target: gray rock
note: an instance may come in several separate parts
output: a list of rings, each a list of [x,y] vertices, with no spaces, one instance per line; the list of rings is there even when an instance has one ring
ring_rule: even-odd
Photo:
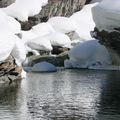
[[[15,0],[0,0],[0,8],[5,7],[15,2]]]
[[[110,32],[104,30],[100,31],[99,31],[96,27],[92,33],[92,36],[97,39],[98,39],[100,43],[104,45],[108,48],[110,53],[111,53],[111,57],[113,61],[113,65],[114,64],[120,65],[120,28],[115,28],[114,31]]]
[[[35,64],[41,62],[45,61],[50,63],[56,66],[57,67],[63,67],[64,65],[64,61],[67,59],[69,59],[68,53],[66,52],[63,53],[56,56],[44,55],[46,56],[33,56],[29,58],[29,61],[28,66],[31,67]]]
[[[21,79],[21,77],[22,67],[18,67],[15,62],[15,59],[11,56],[9,56],[5,61],[0,63],[0,82],[3,81],[9,81],[10,83],[15,80]]]
[[[68,17],[72,15],[75,12],[81,10],[84,5],[86,1],[87,0],[49,0],[49,3],[45,6],[44,6],[39,14],[32,17],[29,17],[28,21],[26,22],[21,22],[22,28],[23,30],[27,30],[31,29],[32,26],[37,24],[41,22],[46,22],[50,17],[57,16],[64,16]]]
[[[84,4],[89,4],[92,0],[86,0],[86,3]]]
[[[53,46],[52,54],[54,54],[58,55],[66,51],[71,50],[69,48],[65,47],[57,46]]]
[[[115,28],[114,31],[110,32],[104,30],[100,31],[99,31],[96,27],[92,33],[93,37],[94,37],[99,40],[101,44],[105,44],[104,45],[109,47],[116,51],[119,55],[120,53],[120,28]]]

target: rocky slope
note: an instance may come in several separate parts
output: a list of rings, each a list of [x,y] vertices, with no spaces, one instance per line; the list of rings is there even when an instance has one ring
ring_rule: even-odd
[[[30,16],[28,22],[21,22],[22,28],[24,30],[28,30],[32,28],[30,27],[41,22],[46,22],[50,17],[57,16],[64,16],[68,17],[74,13],[75,12],[81,10],[86,1],[86,0],[48,0],[48,4],[42,8],[41,12],[38,15],[31,17]],[[87,0],[88,1],[90,0]]]

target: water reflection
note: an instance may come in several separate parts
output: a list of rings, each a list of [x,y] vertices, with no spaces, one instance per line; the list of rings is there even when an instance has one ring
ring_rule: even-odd
[[[110,72],[110,73],[107,78],[108,79],[106,79],[102,82],[102,86],[101,89],[102,89],[100,97],[100,103],[98,104],[99,106],[98,105],[99,111],[99,113],[97,117],[100,119],[105,120],[120,120],[120,72]]]
[[[120,94],[119,96],[120,90],[120,81],[119,83],[120,76],[119,72],[92,71],[82,70],[67,70],[65,71],[60,71],[56,73],[37,74],[29,73],[26,80],[22,80],[22,82],[11,86],[4,87],[4,86],[0,87],[0,119],[5,120],[119,120],[120,118],[119,113],[120,115]]]

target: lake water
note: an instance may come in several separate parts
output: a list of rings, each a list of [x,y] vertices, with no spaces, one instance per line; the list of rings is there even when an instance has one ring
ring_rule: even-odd
[[[120,120],[120,72],[111,71],[107,72],[108,71],[76,70],[61,70],[55,73],[39,73],[41,74],[29,73],[26,79],[18,83],[14,83],[9,86],[4,85],[0,86],[0,120]]]

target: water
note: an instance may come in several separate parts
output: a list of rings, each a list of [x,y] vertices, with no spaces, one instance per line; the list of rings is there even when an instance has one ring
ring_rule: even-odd
[[[111,71],[111,72],[104,71],[70,70],[62,70],[55,73],[46,73],[36,74],[30,73],[27,75],[27,79],[20,82],[11,84],[10,86],[6,85],[0,86],[0,120],[120,120],[120,72],[115,72]]]

